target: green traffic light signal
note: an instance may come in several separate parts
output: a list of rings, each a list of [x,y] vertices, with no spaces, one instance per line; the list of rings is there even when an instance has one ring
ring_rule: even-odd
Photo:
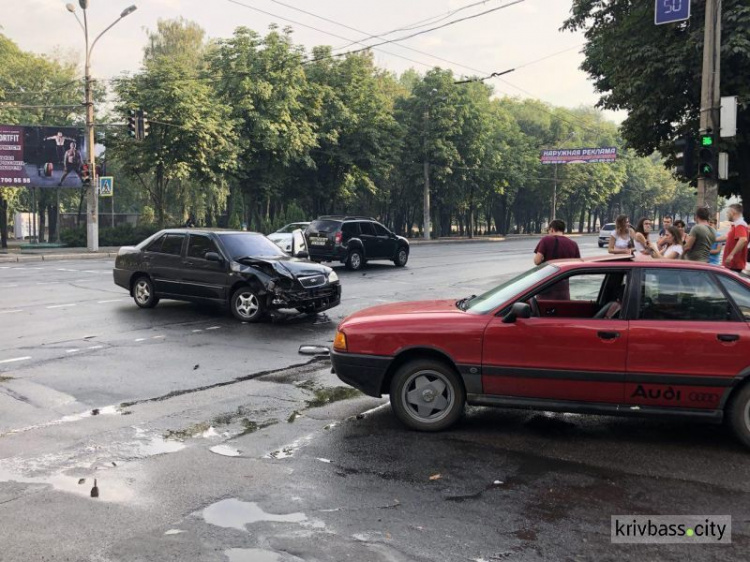
[[[701,146],[708,147],[713,146],[714,142],[713,136],[711,135],[701,135]]]

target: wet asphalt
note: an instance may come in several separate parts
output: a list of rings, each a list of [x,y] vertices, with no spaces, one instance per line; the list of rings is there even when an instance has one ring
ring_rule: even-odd
[[[357,275],[340,269],[345,301],[325,317],[285,316],[259,326],[237,324],[225,311],[165,301],[152,311],[141,311],[111,281],[111,263],[105,260],[0,266],[0,353],[0,560],[164,561],[169,560],[245,561],[612,560],[746,560],[750,537],[750,467],[747,454],[724,428],[699,424],[470,408],[457,428],[436,435],[405,431],[392,416],[387,402],[347,392],[325,361],[308,362],[295,353],[299,343],[329,343],[338,319],[365,306],[407,299],[459,297],[481,291],[528,266],[532,240],[497,243],[415,247],[407,269],[378,264]],[[610,515],[633,514],[732,514],[733,545],[611,545]],[[597,253],[595,238],[581,239],[583,253]],[[98,498],[90,497],[95,478]]]

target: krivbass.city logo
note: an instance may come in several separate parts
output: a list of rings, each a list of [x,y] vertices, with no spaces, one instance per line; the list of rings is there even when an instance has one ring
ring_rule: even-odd
[[[669,515],[653,516],[631,515],[612,515],[611,520],[611,537],[612,543],[651,544],[718,544],[731,543],[731,516],[725,515]]]

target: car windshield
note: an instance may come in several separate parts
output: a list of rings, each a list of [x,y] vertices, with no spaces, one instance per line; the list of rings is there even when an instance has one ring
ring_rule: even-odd
[[[602,228],[603,231],[607,231],[614,230],[615,228],[615,224],[613,223],[611,224],[605,224]]]
[[[221,234],[219,236],[225,248],[232,259],[236,260],[245,257],[282,257],[287,255],[280,248],[265,237],[261,235],[249,233],[234,233],[232,234]]]
[[[294,223],[285,226],[275,232],[278,233],[292,233],[294,230],[306,228],[307,224],[298,223]]]
[[[522,293],[541,281],[550,277],[559,271],[558,267],[547,264],[530,270],[506,282],[479,296],[473,298],[466,303],[466,310],[472,312],[479,314],[483,314],[495,309],[517,295]]]
[[[311,223],[308,230],[312,232],[325,233],[330,233],[334,232],[338,229],[341,224],[341,221],[335,220],[316,220]]]

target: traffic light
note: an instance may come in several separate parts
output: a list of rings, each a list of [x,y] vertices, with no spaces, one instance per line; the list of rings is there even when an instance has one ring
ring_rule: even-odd
[[[128,118],[128,129],[129,135],[133,138],[137,138],[137,118],[135,110],[129,110],[128,113],[129,117]]]
[[[81,165],[81,171],[80,175],[82,183],[84,187],[91,187],[91,181],[90,166],[87,162]]]
[[[714,179],[717,177],[717,157],[716,140],[711,131],[700,135],[699,140],[699,166],[698,170],[699,176],[703,178]]]
[[[139,134],[138,138],[141,140],[145,139],[149,133],[149,123],[147,118],[148,114],[143,110],[139,110],[138,112],[139,130]]]
[[[681,176],[688,179],[694,177],[694,157],[695,145],[693,137],[689,135],[678,138],[674,143],[674,146],[676,158],[676,173]]]

